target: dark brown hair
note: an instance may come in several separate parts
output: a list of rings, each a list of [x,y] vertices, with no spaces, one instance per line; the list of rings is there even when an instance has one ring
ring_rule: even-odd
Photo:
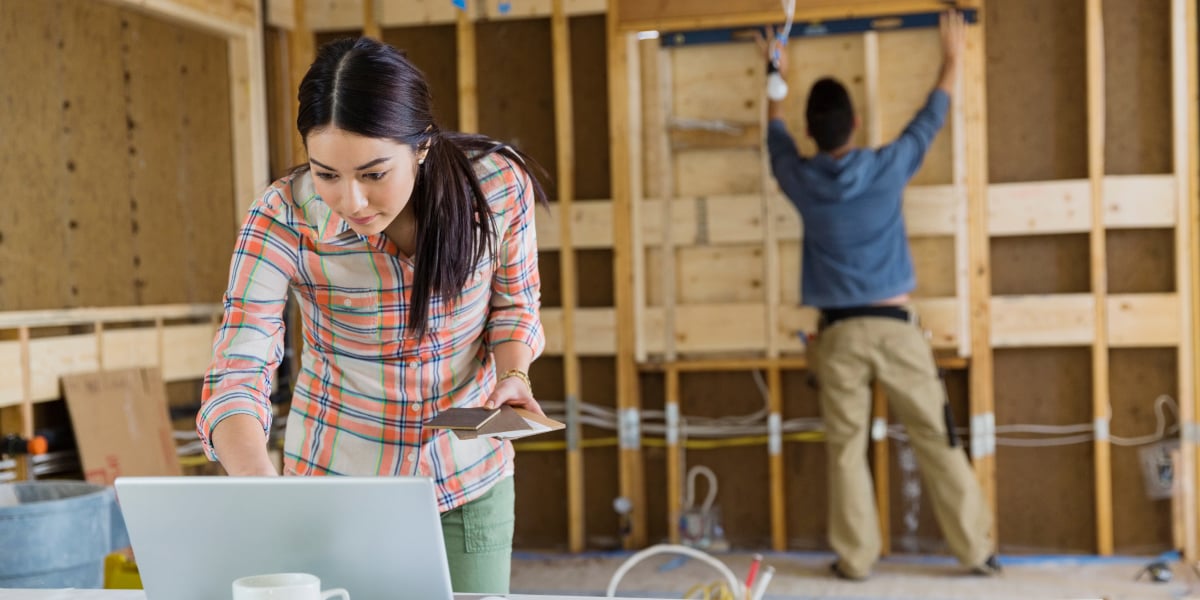
[[[339,39],[322,46],[299,87],[297,127],[304,140],[315,130],[331,126],[366,137],[388,139],[417,148],[429,147],[423,167],[419,168],[412,198],[416,221],[415,275],[407,326],[421,337],[426,332],[430,300],[436,294],[448,302],[459,295],[483,257],[495,258],[496,237],[491,212],[471,163],[493,153],[500,153],[525,169],[542,171],[531,159],[512,147],[485,136],[440,131],[432,112],[432,99],[424,75],[398,49],[368,37]],[[529,172],[536,200],[544,204],[547,199],[538,178]]]

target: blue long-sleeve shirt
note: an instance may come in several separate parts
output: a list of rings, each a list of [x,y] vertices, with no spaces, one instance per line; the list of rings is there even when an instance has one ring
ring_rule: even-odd
[[[916,281],[902,210],[902,197],[905,186],[918,170],[929,147],[944,122],[950,99],[946,93],[936,89],[896,141],[878,149],[856,149],[837,160],[824,152],[809,158],[802,157],[783,120],[772,120],[768,126],[767,143],[772,169],[779,186],[801,215],[804,226],[801,289],[802,303],[823,309],[863,306],[913,291]]]

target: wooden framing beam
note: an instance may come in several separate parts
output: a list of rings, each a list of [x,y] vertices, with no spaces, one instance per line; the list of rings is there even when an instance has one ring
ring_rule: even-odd
[[[676,353],[674,331],[676,299],[678,286],[676,271],[676,252],[673,231],[664,227],[659,230],[660,249],[661,299],[664,324],[662,329],[664,353],[668,359],[674,359]],[[671,50],[661,49],[656,52],[656,80],[657,109],[665,124],[674,112],[673,106]],[[669,128],[665,127],[655,135],[658,146],[658,153],[664,161],[659,165],[659,191],[664,197],[671,198],[675,197],[675,169]],[[660,202],[660,223],[673,223],[673,202]],[[642,286],[649,285],[643,282]]]
[[[968,289],[971,367],[969,375],[969,409],[971,416],[972,441],[970,450],[976,475],[992,513],[993,539],[996,539],[997,507],[993,428],[994,424],[994,377],[993,358],[990,248],[988,202],[988,160],[987,135],[985,22],[980,18],[980,24],[967,28],[966,53],[962,74],[964,95],[956,101],[964,103],[964,136],[967,204],[968,258]]]
[[[382,32],[378,17],[377,4],[377,0],[362,0],[362,28],[364,36],[376,39],[382,39]]]
[[[211,340],[219,323],[212,318],[221,313],[220,305],[167,305],[161,306],[96,309],[74,309],[55,311],[23,311],[0,313],[0,329],[17,331],[17,340],[0,341],[0,365],[8,365],[0,371],[0,407],[19,406],[22,414],[32,415],[32,404],[60,398],[59,380],[62,375],[89,370],[147,366],[161,366],[165,378],[171,381],[199,378],[207,368],[211,353]],[[93,329],[87,333],[33,337],[34,329],[89,326]],[[152,328],[145,323],[161,323],[166,319],[184,323]],[[111,323],[143,324],[137,327],[107,328]]]
[[[290,84],[289,89],[293,91],[298,89],[315,56],[315,38],[313,32],[308,26],[306,0],[293,0],[295,4],[294,13],[295,26],[287,35],[288,40]],[[293,128],[292,141],[292,157],[294,162],[298,163],[307,162],[308,158],[304,141],[297,130]],[[291,112],[291,122],[295,123],[299,108],[298,101],[290,102]]]
[[[751,26],[784,22],[784,16],[780,4],[774,0],[750,0],[734,3],[723,0],[663,0],[655,2],[640,0],[612,0],[611,12],[617,12],[621,15],[618,29],[625,31],[666,30],[687,30]],[[945,3],[938,0],[807,0],[796,4],[795,18],[798,23],[847,18],[875,17],[926,12],[938,12],[945,9]],[[962,9],[979,8],[983,0],[962,0],[956,3]]]
[[[459,130],[468,133],[479,133],[478,103],[477,62],[476,32],[473,15],[465,11],[456,11],[456,32],[459,108]],[[468,7],[475,6],[475,3],[469,3]]]
[[[680,544],[680,528],[682,512],[681,488],[683,483],[681,447],[679,443],[681,410],[680,401],[680,371],[668,366],[665,370],[665,394],[664,405],[667,416],[666,453],[667,530],[669,543]]]
[[[607,61],[609,90],[611,182],[614,214],[614,280],[617,321],[616,349],[617,407],[624,428],[619,449],[619,493],[628,501],[631,508],[622,542],[627,549],[639,548],[647,544],[644,470],[640,449],[640,428],[636,431],[629,428],[640,421],[639,380],[635,362],[637,333],[635,324],[634,263],[635,244],[634,231],[633,181],[630,176],[631,146],[640,144],[640,139],[629,137],[631,114],[640,100],[630,97],[630,64],[638,56],[636,35],[622,33],[618,27],[619,9],[613,5],[607,15]]]
[[[568,547],[572,553],[583,552],[585,544],[585,509],[583,460],[581,443],[582,433],[580,422],[581,383],[580,364],[575,342],[575,313],[577,306],[577,275],[574,249],[572,243],[572,207],[574,199],[574,171],[575,165],[570,30],[567,16],[563,10],[563,0],[553,0],[553,13],[551,21],[553,56],[556,150],[560,254],[560,267],[564,384],[565,397],[567,408],[567,489],[568,511]]]
[[[1200,216],[1197,194],[1200,184],[1200,99],[1197,83],[1198,51],[1196,0],[1172,0],[1170,7],[1173,138],[1174,174],[1176,181],[1176,206],[1179,217],[1175,232],[1176,289],[1179,295],[1179,330],[1181,338],[1177,353],[1180,419],[1182,429],[1179,473],[1185,473],[1182,487],[1183,521],[1177,525],[1183,530],[1183,555],[1189,561],[1200,561],[1200,544],[1198,528],[1200,521],[1200,501],[1197,497],[1197,484],[1200,480],[1200,462],[1196,442],[1198,402],[1195,375],[1200,366],[1200,334],[1195,321],[1200,312],[1200,290],[1194,270],[1200,263],[1200,243],[1195,229]]]
[[[786,472],[782,446],[783,388],[781,367],[777,364],[767,368],[768,406],[768,453],[770,514],[772,549],[777,552],[787,551],[786,480]]]
[[[988,233],[992,236],[1053,235],[1091,231],[1090,180],[1064,180],[1043,182],[991,184],[985,192]],[[762,243],[766,230],[752,195],[715,196],[676,198],[671,209],[672,243],[678,248],[697,245]],[[1174,175],[1104,176],[1104,225],[1106,229],[1168,229],[1177,224],[1178,178]],[[915,186],[906,191],[904,211],[911,237],[957,237],[956,229],[967,212],[956,197],[953,186]],[[612,203],[608,200],[588,200],[575,203],[572,216],[576,248],[612,248]],[[802,226],[792,207],[778,194],[770,198],[773,226],[779,243],[802,239]],[[641,234],[650,240],[662,237],[663,210],[660,199],[648,199],[642,204],[645,217]],[[556,249],[559,243],[556,221],[538,222],[539,248]]]
[[[879,34],[873,31],[863,33],[863,45],[867,116],[867,143],[872,148],[883,146],[883,114],[880,91],[880,75]],[[871,442],[873,457],[873,479],[883,555],[889,555],[891,551],[889,481],[890,462],[889,453],[889,441],[886,437]],[[872,422],[887,425],[889,419],[887,398],[881,386],[876,381],[872,386],[873,397]]]
[[[1092,397],[1095,426],[1094,453],[1096,530],[1098,554],[1107,556],[1113,553],[1112,479],[1111,450],[1108,432],[1110,420],[1109,359],[1107,315],[1107,266],[1106,233],[1104,218],[1105,124],[1105,69],[1102,0],[1086,0],[1088,156],[1090,186],[1091,228],[1089,235],[1093,311],[1092,370],[1093,386]]]

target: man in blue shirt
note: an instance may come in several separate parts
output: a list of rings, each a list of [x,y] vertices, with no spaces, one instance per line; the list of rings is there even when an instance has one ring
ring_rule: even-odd
[[[877,379],[886,389],[894,412],[905,426],[945,539],[954,555],[975,573],[989,575],[999,571],[990,537],[991,517],[964,451],[948,429],[945,392],[929,344],[909,304],[915,278],[902,210],[902,193],[944,122],[957,80],[957,64],[963,51],[966,27],[961,13],[946,13],[941,22],[944,61],[939,80],[925,104],[895,142],[877,149],[856,147],[851,136],[859,124],[845,86],[831,78],[813,84],[806,106],[807,132],[820,151],[812,157],[802,156],[786,127],[778,80],[770,88],[768,146],[772,169],[780,187],[799,212],[803,222],[802,301],[822,311],[815,363],[828,452],[830,542],[839,559],[830,567],[839,578],[865,580],[881,552],[881,542],[866,453],[871,407],[870,383]],[[785,53],[763,44],[781,58],[767,68],[786,76]]]

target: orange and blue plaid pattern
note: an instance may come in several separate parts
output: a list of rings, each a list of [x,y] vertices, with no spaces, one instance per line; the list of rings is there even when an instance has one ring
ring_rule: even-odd
[[[209,436],[220,421],[233,414],[256,416],[266,432],[270,426],[272,377],[284,354],[283,315],[289,289],[297,300],[303,322],[304,347],[285,435],[284,472],[291,475],[416,475],[434,478],[440,510],[448,511],[483,495],[498,480],[513,473],[512,443],[490,439],[461,440],[446,431],[426,428],[423,423],[447,408],[481,406],[496,384],[491,348],[512,340],[528,345],[536,358],[546,344],[538,313],[540,294],[534,214],[535,200],[530,178],[521,166],[495,152],[474,162],[482,189],[493,212],[498,241],[494,260],[486,255],[456,301],[430,300],[428,334],[418,342],[406,325],[414,274],[413,264],[386,235],[359,236],[316,195],[308,172],[278,180],[252,208],[239,236],[224,301],[224,318],[214,343],[213,362],[205,377],[197,428],[210,458],[216,458]]]

